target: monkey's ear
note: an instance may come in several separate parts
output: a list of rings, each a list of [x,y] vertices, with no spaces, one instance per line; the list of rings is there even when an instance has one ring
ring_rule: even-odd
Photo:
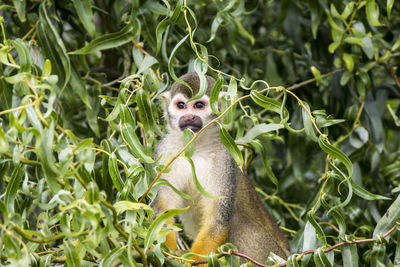
[[[161,101],[163,105],[165,111],[166,109],[167,111],[170,102],[171,100],[171,93],[172,92],[168,91],[166,92],[165,92],[159,95],[158,97]]]

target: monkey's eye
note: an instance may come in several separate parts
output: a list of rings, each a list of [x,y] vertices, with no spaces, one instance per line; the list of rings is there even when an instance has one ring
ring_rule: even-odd
[[[204,103],[199,101],[200,102],[196,102],[194,106],[196,107],[194,108],[200,109],[204,107],[206,105]]]
[[[179,109],[184,109],[185,107],[185,103],[183,102],[179,102],[178,101],[177,106]]]

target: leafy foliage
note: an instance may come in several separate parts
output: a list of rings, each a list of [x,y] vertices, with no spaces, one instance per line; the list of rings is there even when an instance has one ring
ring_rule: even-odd
[[[391,266],[400,264],[400,199],[399,195],[400,159],[400,84],[399,80],[400,4],[394,0],[318,1],[172,1],[136,0],[6,1],[0,4],[1,39],[0,44],[0,210],[1,264],[43,266],[62,264],[69,266],[109,266],[120,263],[126,266],[166,265],[179,266],[190,254],[179,257],[170,253],[162,242],[173,226],[163,227],[167,219],[186,210],[179,209],[170,210],[153,219],[153,211],[147,204],[154,198],[157,185],[170,185],[160,177],[178,155],[173,155],[165,167],[153,159],[155,146],[164,129],[157,96],[183,73],[195,70],[203,81],[206,72],[219,80],[211,95],[211,105],[221,127],[221,138],[240,166],[246,170],[290,241],[293,254],[288,260],[271,255],[271,262],[289,266],[356,266],[360,265]],[[218,259],[237,267],[239,254],[231,244],[225,244],[219,252],[209,254],[210,266],[218,266]],[[221,91],[223,95],[220,111],[217,102]],[[185,144],[187,149],[200,132]],[[197,98],[202,95],[206,87],[203,83]],[[191,197],[178,191],[181,197]]]

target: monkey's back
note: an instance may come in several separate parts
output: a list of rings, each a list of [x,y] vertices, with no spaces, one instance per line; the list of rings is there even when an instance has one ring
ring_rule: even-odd
[[[265,261],[270,251],[285,259],[289,256],[289,245],[288,241],[283,235],[278,226],[267,211],[261,201],[258,197],[253,185],[247,176],[241,175],[237,185],[236,196],[234,209],[230,224],[230,229],[228,234],[227,241],[236,245],[239,251],[260,261]]]

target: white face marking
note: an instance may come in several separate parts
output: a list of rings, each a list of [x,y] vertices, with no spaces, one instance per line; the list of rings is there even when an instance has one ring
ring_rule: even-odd
[[[168,112],[171,118],[172,127],[179,128],[179,119],[183,116],[188,115],[192,115],[200,117],[203,123],[203,127],[207,123],[208,123],[213,113],[212,112],[209,105],[209,98],[206,94],[201,98],[187,103],[188,99],[185,95],[179,93],[172,98],[168,108]]]

